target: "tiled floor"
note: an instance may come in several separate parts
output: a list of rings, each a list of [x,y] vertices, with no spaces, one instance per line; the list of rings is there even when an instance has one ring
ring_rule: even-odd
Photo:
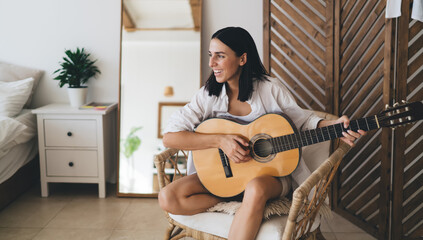
[[[48,240],[52,239],[71,240],[91,240],[100,239],[117,240],[144,239],[148,240],[163,239],[163,234],[167,224],[163,213],[157,203],[157,199],[149,198],[119,198],[115,196],[115,185],[109,185],[107,198],[103,199],[97,198],[97,186],[90,184],[55,184],[50,187],[51,195],[47,198],[41,198],[39,185],[34,187],[6,208],[0,211],[0,240]],[[338,215],[334,214],[334,218],[330,220],[330,224],[324,219],[321,229],[327,240],[352,240],[356,239],[364,240],[373,238]]]

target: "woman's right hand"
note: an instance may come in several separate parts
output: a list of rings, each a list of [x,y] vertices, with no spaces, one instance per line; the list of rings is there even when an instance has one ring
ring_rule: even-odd
[[[231,160],[236,163],[239,163],[246,162],[252,159],[250,153],[248,146],[249,146],[249,142],[240,136],[236,135],[218,135],[220,136],[219,147],[228,157]]]

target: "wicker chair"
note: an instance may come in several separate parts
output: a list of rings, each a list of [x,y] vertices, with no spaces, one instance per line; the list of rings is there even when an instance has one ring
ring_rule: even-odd
[[[320,217],[319,212],[327,197],[331,182],[344,155],[350,150],[350,146],[344,143],[337,142],[336,145],[339,145],[329,157],[315,170],[312,173],[293,193],[291,206],[289,210],[289,215],[282,221],[284,225],[278,227],[281,229],[272,229],[272,231],[280,231],[283,235],[282,240],[301,239],[324,239],[320,231]],[[169,225],[165,235],[164,239],[175,240],[185,237],[190,237],[201,240],[218,240],[227,239],[194,227],[189,227],[174,219],[175,216],[165,212]],[[169,176],[165,174],[165,165],[171,162],[174,164],[174,176],[181,176],[176,164],[176,158],[180,151],[176,149],[168,149],[155,156],[155,164],[158,171],[158,177],[159,187],[162,188],[171,182]],[[326,119],[337,119],[336,116],[320,112],[314,112],[319,116]],[[261,229],[266,223],[272,220],[263,220]],[[187,220],[191,216],[182,216]],[[212,213],[215,214],[222,214],[229,215],[224,213]],[[199,213],[202,214],[213,214],[211,213]],[[314,189],[313,194],[309,193]]]

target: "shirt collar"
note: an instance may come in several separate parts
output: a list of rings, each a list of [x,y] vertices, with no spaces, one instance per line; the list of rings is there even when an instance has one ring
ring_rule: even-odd
[[[226,88],[226,84],[223,84],[221,93],[219,97],[219,98],[224,99],[228,99]],[[256,81],[253,81],[254,89],[252,96],[249,100],[245,101],[251,105],[255,94],[255,91],[257,91]]]
[[[221,92],[219,97],[222,99],[223,99],[227,98],[226,85],[227,84],[223,84]]]

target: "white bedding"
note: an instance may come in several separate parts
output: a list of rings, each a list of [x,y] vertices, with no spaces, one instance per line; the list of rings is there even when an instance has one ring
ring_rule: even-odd
[[[23,109],[18,116],[17,115],[14,119],[25,125],[27,128],[23,131],[19,137],[15,139],[16,143],[18,144],[26,142],[32,139],[37,133],[37,128],[36,115],[31,112],[33,110],[29,109]]]
[[[38,153],[38,146],[36,138],[37,129],[36,126],[36,116],[28,109],[23,109],[16,117],[8,119],[7,117],[2,117],[0,120],[0,184],[9,178],[21,167],[30,161]]]
[[[34,158],[38,152],[37,138],[33,137],[31,140],[24,143],[19,144],[13,147],[5,156],[0,159],[0,184],[8,179],[12,176],[23,166]]]

